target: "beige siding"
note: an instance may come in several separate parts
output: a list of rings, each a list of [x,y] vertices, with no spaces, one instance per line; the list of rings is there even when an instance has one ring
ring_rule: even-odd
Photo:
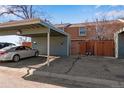
[[[40,27],[41,28],[36,28],[32,29],[34,28],[26,29],[21,29],[22,33],[22,35],[34,34],[47,33],[48,32],[48,28]],[[4,31],[0,31],[0,34],[1,36],[6,35],[16,35],[18,30],[2,30]]]
[[[61,36],[57,37],[50,37],[50,55],[55,55],[66,56],[67,54],[67,37]],[[32,37],[32,42],[35,42],[33,41],[37,42],[37,48],[39,49],[40,53],[41,54],[45,54],[46,56],[47,50],[47,37]]]
[[[0,31],[0,36],[9,35],[16,35],[16,31],[15,30],[11,30],[9,31]]]
[[[45,28],[41,27],[43,28],[32,29],[28,29],[22,30],[22,35],[31,34],[36,34],[43,33],[47,33],[48,32],[48,28]]]

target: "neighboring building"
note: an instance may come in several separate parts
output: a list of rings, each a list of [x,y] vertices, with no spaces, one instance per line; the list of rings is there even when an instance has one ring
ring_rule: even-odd
[[[55,25],[56,27],[61,29],[68,33],[69,33],[71,40],[71,54],[85,54],[88,50],[87,48],[83,46],[88,46],[84,43],[91,41],[100,40],[112,40],[113,42],[114,38],[114,33],[120,30],[124,25],[124,23],[119,20],[111,20],[113,21],[109,21],[93,22],[80,23],[74,24],[57,24]],[[94,51],[93,48],[94,50],[94,46],[89,46],[93,49],[89,49],[90,50]]]
[[[115,43],[115,57],[118,58],[124,58],[124,27],[121,29],[117,32],[116,32],[114,36],[116,37],[114,38],[115,40],[114,39]],[[124,19],[120,19],[120,21],[124,23]]]

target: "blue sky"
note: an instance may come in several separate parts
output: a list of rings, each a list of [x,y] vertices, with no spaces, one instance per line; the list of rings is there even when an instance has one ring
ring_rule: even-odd
[[[110,6],[112,5],[108,6],[110,5],[106,6],[102,6],[88,5],[67,5],[69,6],[65,5],[61,6],[62,5],[55,5],[57,6],[51,5],[53,6],[42,6],[42,10],[46,12],[46,13],[52,17],[52,20],[50,20],[54,23],[61,23],[61,21],[64,23],[74,23],[83,22],[87,20],[89,21],[93,21],[94,19],[94,18],[98,17],[102,14],[107,15],[108,18],[111,19],[112,19],[113,16],[114,18],[122,16],[124,14],[120,14],[123,13],[124,9],[124,6]]]
[[[45,15],[44,17],[48,18],[51,17],[50,20],[53,24],[64,22],[62,23],[76,23],[83,22],[87,20],[89,21],[93,21],[94,19],[95,18],[96,18],[104,14],[105,16],[106,14],[107,18],[112,19],[113,17],[115,18],[123,16],[124,14],[123,15],[124,10],[124,6],[114,5],[116,6],[112,5],[44,5],[40,6],[35,6],[36,11],[38,10],[43,11]],[[6,17],[6,16],[2,18],[1,17],[0,21],[3,22],[10,20],[12,20],[15,18],[11,16],[10,17]],[[2,10],[1,8],[0,11]]]
[[[116,6],[118,5],[114,6],[112,5],[104,6],[96,5],[98,6],[92,5],[47,5],[43,6],[44,5],[40,6],[35,6],[36,11],[37,10],[40,10],[44,12],[45,14],[44,19],[45,17],[47,18],[51,17],[50,20],[53,24],[58,24],[62,22],[63,23],[79,23],[87,21],[92,21],[96,19],[94,18],[100,18],[102,16],[106,16],[108,20],[109,19],[115,19],[119,17],[124,17],[124,6]],[[0,37],[0,42],[3,41],[8,42],[6,41],[10,42],[14,42],[14,43],[18,42],[19,38],[15,36],[10,36],[12,37]],[[4,22],[10,20],[12,20],[16,17],[10,16],[7,16],[0,18],[0,22]],[[3,11],[2,8],[0,8],[0,12]]]

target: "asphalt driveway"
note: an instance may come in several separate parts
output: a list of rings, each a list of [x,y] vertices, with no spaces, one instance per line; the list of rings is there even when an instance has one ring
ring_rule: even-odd
[[[35,74],[35,71],[41,71],[55,73],[60,74],[64,74],[74,76],[82,76],[96,78],[112,80],[120,81],[124,81],[124,59],[116,59],[112,57],[104,57],[86,56],[81,56],[83,57],[75,56],[72,56],[68,57],[61,57],[54,60],[50,64],[50,66],[41,66],[39,65],[43,63],[47,60],[46,59],[45,57],[35,57],[21,60],[21,61],[16,63],[14,62],[0,62],[0,66],[8,67],[13,68],[27,68],[33,66],[33,67],[37,67],[35,70],[34,72]],[[34,78],[33,74],[26,78],[28,79],[33,76]],[[40,66],[38,67],[36,66]]]
[[[0,66],[2,66],[14,68],[23,68],[32,66],[36,66],[45,62],[46,61],[46,57],[40,56],[38,57],[34,57],[23,59],[22,59],[18,62],[8,61],[0,62]]]
[[[69,57],[64,57],[54,60],[55,61],[51,63],[50,67],[46,66],[41,67],[36,70],[37,71],[42,71],[56,73],[60,74],[64,74],[74,76],[81,76],[97,78],[104,79],[113,80],[124,81],[124,59],[116,59],[112,57],[102,57],[86,56],[79,57],[77,56],[71,56]]]

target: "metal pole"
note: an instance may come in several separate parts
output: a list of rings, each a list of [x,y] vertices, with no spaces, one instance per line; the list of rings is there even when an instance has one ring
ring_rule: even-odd
[[[49,67],[49,62],[50,50],[50,28],[47,34],[47,64]]]

